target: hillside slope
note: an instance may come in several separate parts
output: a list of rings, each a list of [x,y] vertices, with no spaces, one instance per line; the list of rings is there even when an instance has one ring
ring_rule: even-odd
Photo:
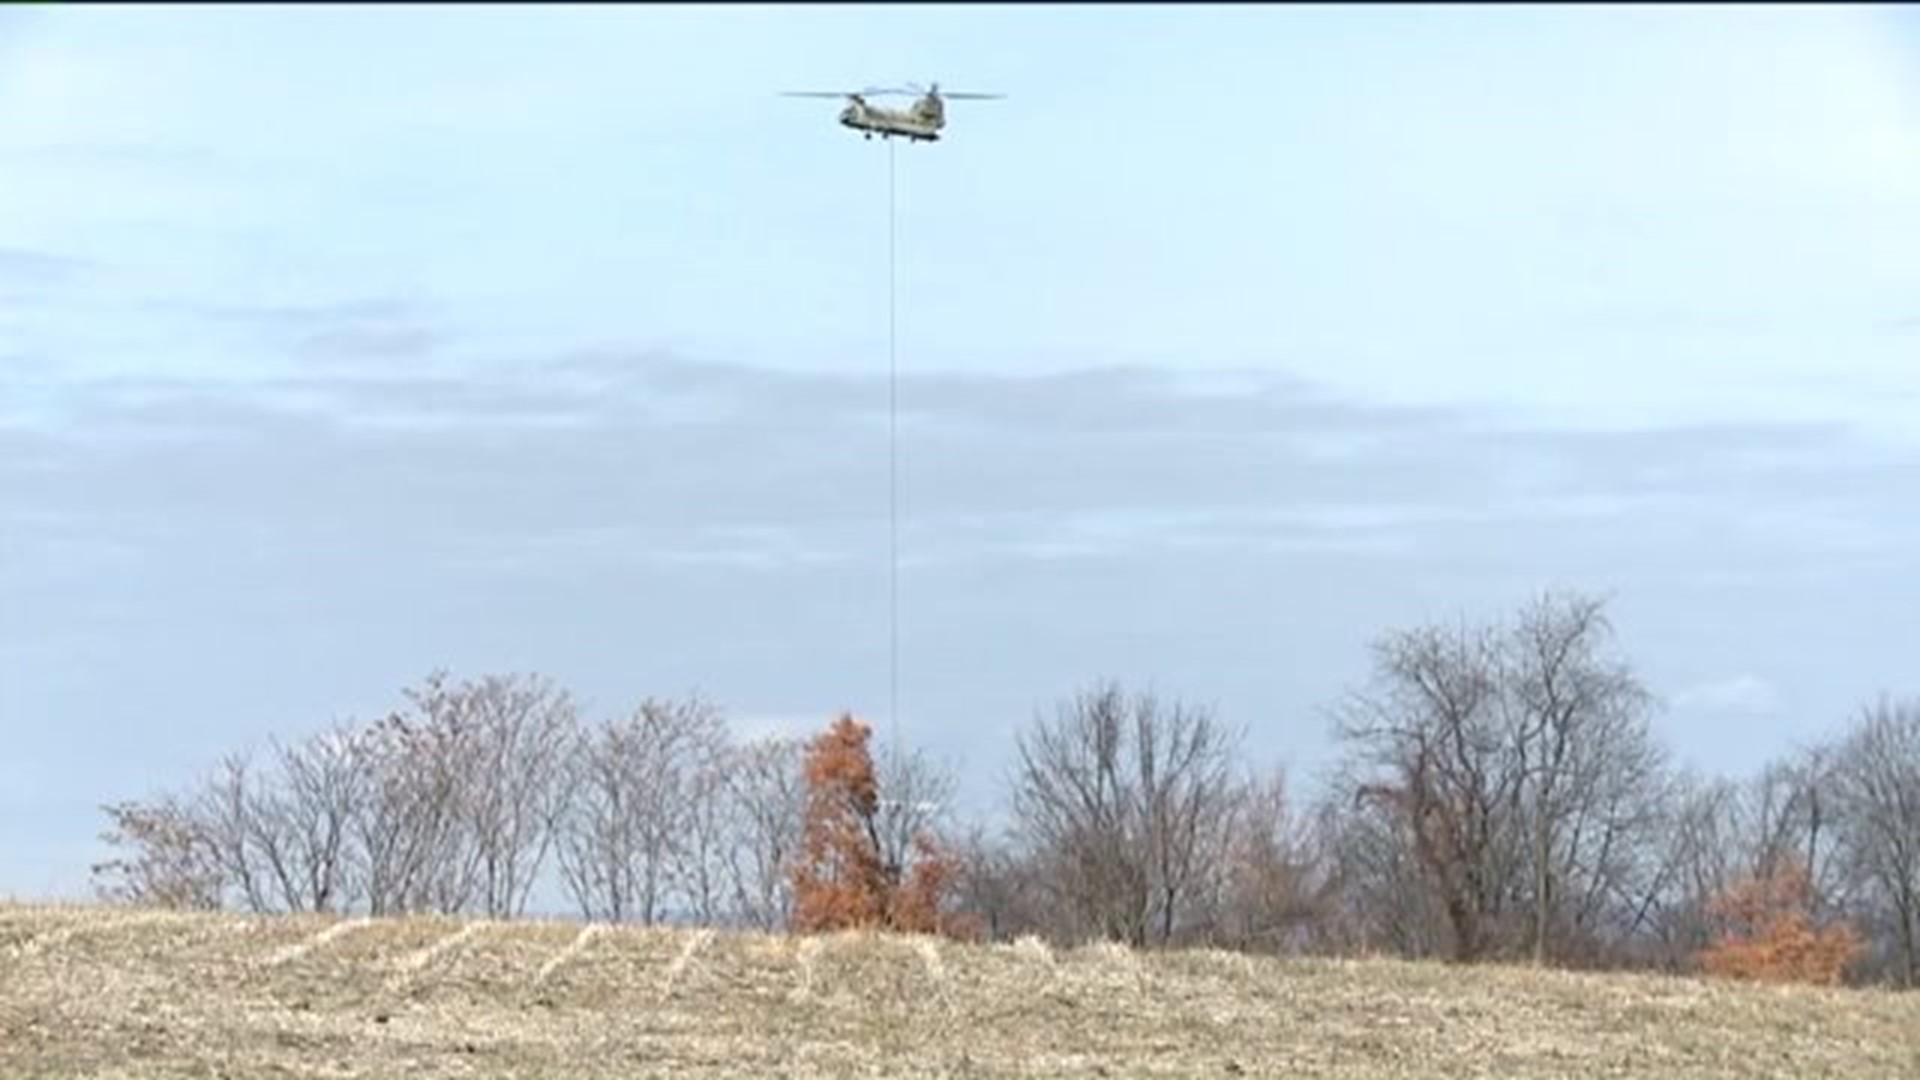
[[[1033,943],[991,947],[858,935],[810,939],[672,930],[418,919],[371,922],[301,917],[262,918],[0,905],[0,1077],[345,1077],[915,1076],[1660,1077],[1920,1078],[1920,995],[1736,987],[1686,980],[1478,970],[1389,962],[1267,961],[1209,952],[1138,956],[1102,946],[1057,953]]]

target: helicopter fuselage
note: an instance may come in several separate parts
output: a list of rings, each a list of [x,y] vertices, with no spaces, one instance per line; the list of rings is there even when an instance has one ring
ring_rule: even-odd
[[[844,108],[839,119],[843,126],[860,131],[869,138],[878,135],[883,138],[901,137],[911,141],[938,141],[944,122],[937,105],[930,107],[923,102],[903,111],[876,107],[857,100]]]

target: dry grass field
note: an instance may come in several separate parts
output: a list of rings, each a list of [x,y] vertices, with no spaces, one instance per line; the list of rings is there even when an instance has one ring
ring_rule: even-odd
[[[1107,946],[1057,952],[1033,942],[991,947],[860,935],[804,939],[743,934],[424,919],[387,921],[162,914],[97,907],[0,906],[0,1077],[353,1077],[922,1076],[1647,1077],[1920,1078],[1920,995],[1716,985],[1690,980],[1470,969],[1391,962],[1267,961],[1209,952],[1138,956]]]

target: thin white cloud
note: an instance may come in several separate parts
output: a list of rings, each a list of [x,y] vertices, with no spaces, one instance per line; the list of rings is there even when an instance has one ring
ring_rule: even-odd
[[[1755,674],[1741,674],[1716,680],[1699,683],[1680,691],[1674,698],[1674,705],[1683,710],[1746,716],[1766,716],[1779,713],[1782,703],[1781,692],[1769,681]]]
[[[730,731],[743,740],[770,738],[803,738],[811,736],[826,727],[839,713],[833,710],[822,709],[810,711],[797,711],[755,712],[728,717],[727,724]]]

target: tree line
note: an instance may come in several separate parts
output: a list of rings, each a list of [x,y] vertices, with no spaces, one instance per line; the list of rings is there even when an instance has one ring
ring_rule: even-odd
[[[1652,728],[1659,704],[1620,651],[1602,599],[1545,593],[1504,619],[1392,629],[1372,642],[1369,677],[1327,708],[1339,755],[1315,793],[1296,795],[1283,768],[1248,765],[1244,731],[1207,707],[1101,681],[1037,713],[1017,735],[996,824],[958,819],[954,778],[925,754],[901,746],[873,750],[867,726],[844,716],[813,738],[735,738],[718,707],[698,699],[644,701],[627,715],[589,721],[566,691],[541,676],[428,677],[388,716],[229,756],[187,789],[105,807],[115,858],[94,867],[102,895],[147,904],[269,912],[462,913],[519,918],[544,882],[589,920],[807,930],[863,925],[1000,940],[1031,934],[1066,945],[1100,938],[1142,947],[1206,946],[1263,953],[1374,954],[1915,986],[1920,974],[1920,702],[1881,698],[1821,742],[1791,751],[1750,778],[1709,777],[1675,765]]]

